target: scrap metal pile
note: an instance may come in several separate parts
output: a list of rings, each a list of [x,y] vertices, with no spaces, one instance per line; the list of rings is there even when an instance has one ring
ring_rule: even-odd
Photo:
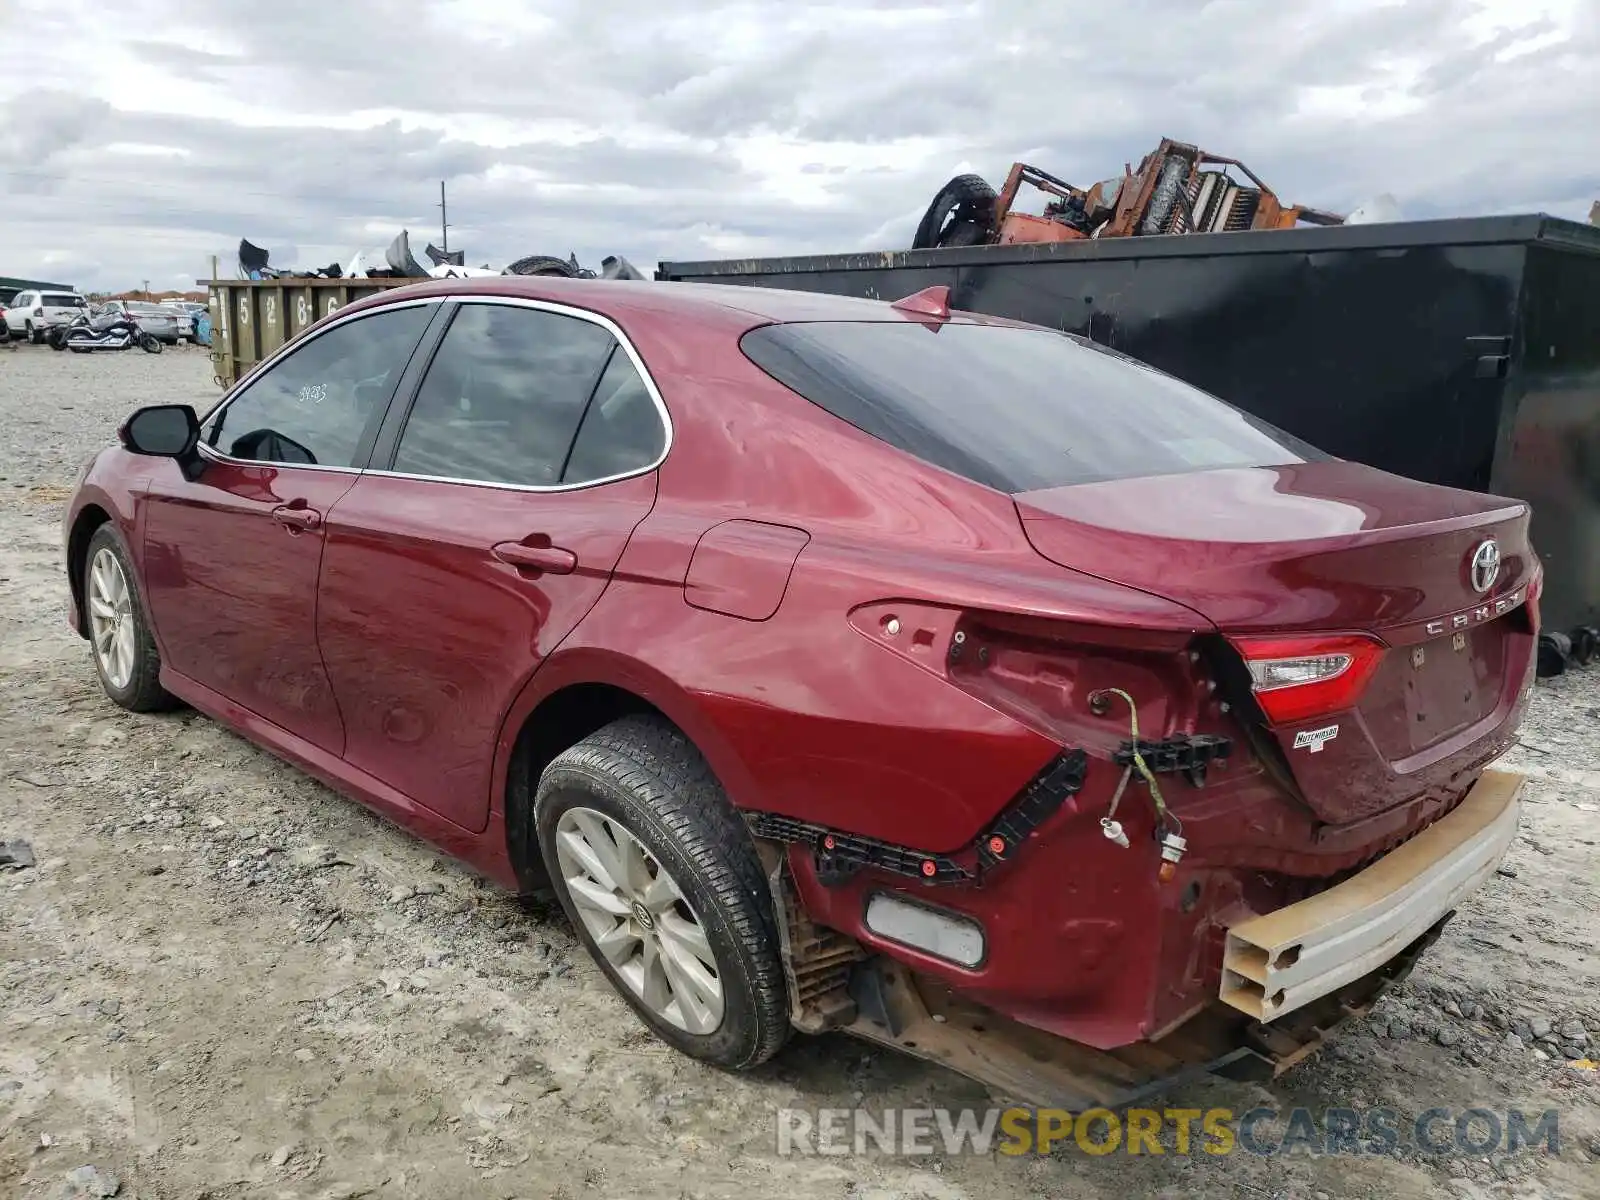
[[[917,228],[912,248],[1059,242],[1083,239],[1290,228],[1298,224],[1341,225],[1347,217],[1303,206],[1288,206],[1242,162],[1208,153],[1193,145],[1165,139],[1134,168],[1125,165],[1125,174],[1081,189],[1027,163],[1014,163],[999,194],[978,175],[957,175],[937,195]],[[1021,185],[1028,184],[1049,196],[1042,215],[1014,211]]]
[[[606,256],[598,272],[581,267],[574,253],[566,259],[545,255],[532,255],[519,258],[502,268],[466,266],[464,251],[445,251],[429,243],[424,252],[432,266],[424,267],[411,252],[408,231],[403,230],[386,248],[359,252],[345,264],[334,263],[311,269],[286,269],[269,266],[270,251],[241,238],[238,251],[239,277],[253,280],[291,278],[459,278],[507,275],[536,275],[574,278],[643,279],[648,278],[622,256]]]

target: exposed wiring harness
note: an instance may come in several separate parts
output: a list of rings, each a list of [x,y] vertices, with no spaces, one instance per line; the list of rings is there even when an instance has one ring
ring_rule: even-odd
[[[1157,814],[1157,837],[1170,828],[1181,837],[1183,828],[1181,820],[1168,809],[1154,774],[1139,751],[1139,723],[1136,703],[1131,695],[1122,689],[1112,687],[1098,690],[1095,695],[1114,695],[1125,701],[1130,709],[1130,734],[1132,741],[1132,762],[1124,771],[1114,792],[1107,814],[1107,820],[1113,820],[1130,778],[1136,769],[1149,786],[1152,801]]]

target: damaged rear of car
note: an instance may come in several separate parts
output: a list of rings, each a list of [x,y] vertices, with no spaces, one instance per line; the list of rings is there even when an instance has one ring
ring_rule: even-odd
[[[930,289],[924,323],[817,322],[764,326],[742,337],[744,353],[776,380],[877,441],[1006,496],[1038,569],[970,591],[970,604],[922,590],[856,607],[851,624],[888,654],[908,659],[1043,738],[1053,752],[1005,807],[952,843],[927,818],[893,839],[767,813],[752,816],[753,831],[784,854],[768,857],[777,902],[787,915],[794,1015],[801,1028],[840,1027],[938,1060],[1019,1096],[1070,1104],[1124,1101],[1194,1067],[1248,1074],[1286,1069],[1406,971],[1464,897],[1495,869],[1514,832],[1520,779],[1484,767],[1510,744],[1533,684],[1541,568],[1528,542],[1526,504],[1417,483],[1329,456],[1171,377],[1082,339],[1002,322],[968,323],[941,310],[942,289]],[[1069,610],[1090,579],[1102,587],[1103,612]]]

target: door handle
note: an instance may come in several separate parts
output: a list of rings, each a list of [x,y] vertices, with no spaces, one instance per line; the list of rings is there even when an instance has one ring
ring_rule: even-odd
[[[271,516],[274,521],[294,531],[309,530],[320,526],[321,514],[315,510],[303,507],[296,507],[289,505],[280,505],[271,510]]]
[[[571,574],[577,566],[577,558],[574,553],[561,547],[549,546],[531,546],[524,543],[507,541],[495,545],[490,552],[499,560],[522,569],[530,569],[553,574]]]

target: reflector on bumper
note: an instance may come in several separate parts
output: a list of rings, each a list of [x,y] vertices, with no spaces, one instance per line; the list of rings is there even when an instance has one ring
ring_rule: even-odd
[[[1220,995],[1223,1001],[1261,1021],[1272,1021],[1376,969],[1421,935],[1494,872],[1515,834],[1523,776],[1493,769],[1485,772],[1456,809],[1364,870],[1327,891],[1274,912],[1249,919],[1228,930]]]
[[[876,892],[870,897],[865,914],[866,927],[880,936],[926,952],[965,967],[974,968],[982,963],[986,955],[984,934],[978,923],[963,915],[915,902],[885,892]]]

